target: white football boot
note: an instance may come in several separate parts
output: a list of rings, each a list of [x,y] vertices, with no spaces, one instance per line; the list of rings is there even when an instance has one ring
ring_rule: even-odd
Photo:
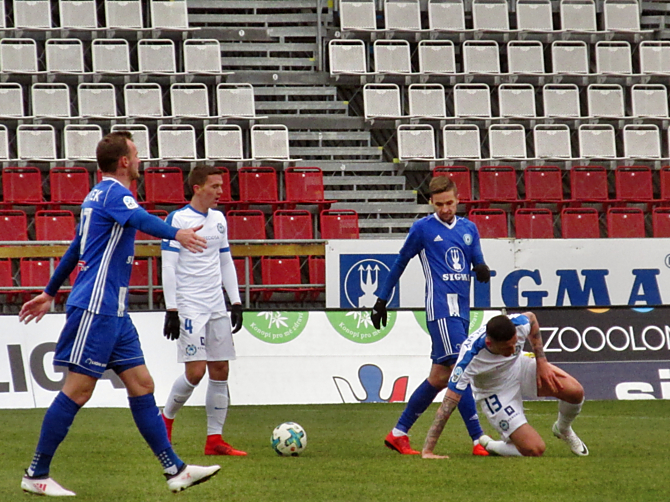
[[[31,478],[26,475],[23,478],[21,484],[23,491],[39,495],[59,497],[62,496],[76,496],[75,492],[70,491],[64,488],[51,478]]]
[[[207,466],[185,465],[183,469],[177,474],[167,479],[168,488],[173,492],[178,492],[186,489],[192,486],[205,482],[218,473],[220,469],[220,465]]]
[[[561,439],[567,443],[571,450],[575,455],[582,456],[586,456],[589,454],[589,450],[580,438],[576,434],[571,428],[564,433],[560,432],[558,426],[558,422],[555,422],[552,427],[552,432],[557,438]]]

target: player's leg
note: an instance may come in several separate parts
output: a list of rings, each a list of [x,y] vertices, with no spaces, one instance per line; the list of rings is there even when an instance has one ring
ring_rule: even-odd
[[[223,440],[222,436],[229,405],[228,377],[229,373],[229,360],[236,358],[231,329],[230,321],[227,316],[215,315],[208,321],[206,329],[207,369],[209,378],[206,396],[207,431],[207,438],[205,449],[205,455],[222,455],[245,456],[246,452],[234,448]]]
[[[544,452],[546,448],[545,444],[541,437],[534,428],[526,422],[513,432],[509,437],[507,441],[495,441],[487,436],[482,437],[481,443],[490,452],[500,456],[541,456]]]

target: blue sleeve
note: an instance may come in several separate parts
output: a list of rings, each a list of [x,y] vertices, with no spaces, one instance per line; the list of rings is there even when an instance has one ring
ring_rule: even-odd
[[[181,246],[177,241],[169,239],[164,238],[161,243],[161,251],[180,252]],[[165,223],[173,228],[179,229],[180,228],[173,225],[173,219],[176,211],[172,211],[166,218]]]
[[[44,291],[51,296],[55,296],[62,285],[77,265],[79,258],[79,251],[81,238],[79,234],[79,226],[77,226],[75,238],[72,242],[60,261],[49,281]]]
[[[130,220],[135,213],[143,211],[129,190],[119,183],[114,183],[106,193],[104,201],[104,207],[110,216],[121,225],[125,226]]]
[[[423,247],[419,226],[415,223],[411,228],[406,240],[383,285],[376,293],[377,297],[383,300],[387,300],[410,260],[420,252]]]
[[[127,224],[132,227],[159,238],[163,239],[174,240],[176,236],[178,229],[170,225],[159,218],[146,212],[143,208],[139,208],[135,209],[127,220]]]
[[[472,254],[472,266],[475,266],[485,262],[483,254],[481,247],[480,236],[477,227],[473,224],[474,229],[473,233]]]

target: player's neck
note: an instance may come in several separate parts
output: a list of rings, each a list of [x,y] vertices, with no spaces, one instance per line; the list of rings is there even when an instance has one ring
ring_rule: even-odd
[[[131,184],[131,181],[127,173],[125,173],[117,171],[118,172],[112,173],[103,173],[103,177],[107,177],[116,179],[118,181],[127,188],[129,188]]]
[[[209,209],[210,208],[196,197],[195,196],[191,199],[190,203],[191,207],[197,211],[203,214],[207,214]]]

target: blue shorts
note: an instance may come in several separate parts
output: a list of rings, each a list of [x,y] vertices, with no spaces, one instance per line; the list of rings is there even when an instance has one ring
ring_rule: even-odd
[[[87,310],[76,307],[68,307],[66,314],[66,323],[58,340],[54,357],[54,366],[66,366],[72,371],[97,378],[101,377],[105,370],[112,369],[118,374],[130,368],[145,364],[137,331],[130,318],[127,314],[123,317],[95,314]]]
[[[459,317],[449,317],[427,322],[428,330],[432,340],[431,358],[434,364],[445,364],[450,365],[456,362],[462,343],[468,338],[469,321]]]

